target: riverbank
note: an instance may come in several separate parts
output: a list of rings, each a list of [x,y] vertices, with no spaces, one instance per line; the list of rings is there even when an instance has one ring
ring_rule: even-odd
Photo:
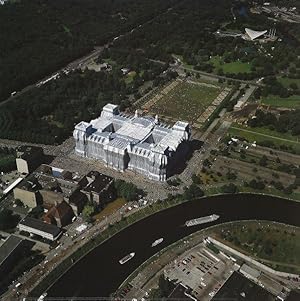
[[[253,252],[248,252],[241,248],[241,244],[232,243],[227,240],[224,240],[222,235],[228,229],[239,231],[239,233],[236,233],[238,239],[241,239],[241,233],[246,233],[248,228],[251,230],[256,229],[260,229],[259,233],[263,234],[265,232],[267,235],[273,227],[277,234],[279,229],[288,233],[300,233],[300,229],[299,228],[277,223],[273,223],[261,221],[240,221],[238,222],[231,222],[220,225],[212,226],[194,233],[168,246],[151,257],[140,266],[126,279],[124,281],[113,296],[116,297],[120,295],[126,288],[131,287],[130,291],[124,296],[127,298],[132,299],[133,297],[139,299],[148,294],[152,295],[158,286],[159,278],[164,272],[168,265],[177,260],[182,254],[195,248],[203,243],[203,239],[209,236],[213,237],[240,252],[278,271],[282,271],[280,264],[274,265],[272,261],[265,260],[254,255]],[[285,251],[286,242],[283,242],[282,247],[279,240],[277,247],[279,251]],[[290,251],[288,256],[293,257],[299,255],[298,250],[294,250],[294,252]],[[267,243],[269,238],[264,236],[258,239],[265,238],[262,244]],[[295,270],[285,270],[285,272],[293,273]],[[289,258],[285,258],[286,262]],[[296,242],[296,248],[298,247]]]
[[[240,220],[249,220],[254,219],[261,220],[276,221],[293,225],[300,226],[300,222],[298,217],[300,212],[300,207],[299,203],[263,195],[243,194],[236,195],[222,195],[214,197],[205,198],[183,203],[177,206],[150,215],[136,222],[122,231],[114,230],[115,234],[111,238],[104,241],[96,248],[90,251],[88,255],[83,257],[74,265],[53,285],[49,291],[49,296],[99,296],[100,291],[102,296],[107,296],[117,289],[118,286],[139,266],[158,251],[186,236],[194,232],[204,229],[208,225],[199,225],[195,227],[183,227],[185,221],[198,216],[205,216],[214,213],[220,215],[220,219],[210,225],[220,224],[231,221]],[[134,251],[136,253],[135,257],[123,266],[118,263],[119,259]],[[165,237],[164,241],[156,251],[151,247],[151,242],[160,237]],[[85,273],[85,282],[79,281],[77,274]],[[162,205],[156,204],[157,207]],[[284,216],[281,212],[285,212]]]

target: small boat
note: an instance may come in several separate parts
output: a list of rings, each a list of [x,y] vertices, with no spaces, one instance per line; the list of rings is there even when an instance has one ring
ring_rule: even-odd
[[[156,246],[162,242],[163,242],[164,239],[162,238],[160,238],[156,240],[152,243],[151,247],[155,247]]]
[[[124,264],[135,256],[135,253],[133,252],[127,255],[121,259],[119,261],[120,264]]]

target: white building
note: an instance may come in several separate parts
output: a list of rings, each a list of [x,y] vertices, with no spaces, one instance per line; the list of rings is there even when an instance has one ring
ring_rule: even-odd
[[[29,217],[25,217],[18,225],[19,231],[23,231],[40,236],[49,240],[54,241],[60,236],[62,232],[61,229],[54,225],[46,223],[40,220],[33,218]]]
[[[190,140],[191,132],[190,125],[186,122],[177,121],[172,128],[159,122],[158,117],[140,117],[136,111],[135,115],[131,116],[120,113],[117,106],[112,104],[108,104],[104,106],[100,117],[88,123],[83,121],[76,125],[73,134],[76,143],[75,152],[82,157],[95,158],[101,160],[108,166],[122,172],[127,169],[135,171],[144,175],[151,179],[161,181],[165,181],[170,174],[171,167],[182,160],[187,147],[186,141]]]

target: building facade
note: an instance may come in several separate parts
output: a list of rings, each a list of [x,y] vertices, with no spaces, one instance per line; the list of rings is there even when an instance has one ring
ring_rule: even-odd
[[[190,126],[187,122],[177,121],[173,127],[168,126],[160,123],[157,116],[155,118],[138,116],[137,110],[134,116],[131,116],[120,113],[117,106],[112,104],[108,104],[103,107],[100,117],[88,123],[83,121],[76,125],[73,134],[76,143],[75,152],[82,157],[93,158],[101,160],[108,166],[114,169],[122,172],[128,169],[144,175],[151,179],[159,181],[165,181],[170,174],[171,167],[179,160],[183,161],[184,149],[188,147],[186,142],[191,138],[191,130]]]
[[[41,237],[47,239],[51,241],[54,241],[58,239],[62,232],[60,228],[52,224],[49,224],[37,219],[26,216],[23,220],[22,219],[18,225],[18,227],[20,231],[24,231]]]

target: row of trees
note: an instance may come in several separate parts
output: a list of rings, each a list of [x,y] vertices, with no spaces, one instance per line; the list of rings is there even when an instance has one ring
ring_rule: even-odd
[[[284,133],[289,131],[293,135],[300,135],[300,110],[290,111],[284,112],[279,115],[279,117],[273,113],[269,112],[265,112],[261,110],[257,110],[254,118],[248,120],[248,125],[252,127],[260,127],[267,126],[269,129]]]

